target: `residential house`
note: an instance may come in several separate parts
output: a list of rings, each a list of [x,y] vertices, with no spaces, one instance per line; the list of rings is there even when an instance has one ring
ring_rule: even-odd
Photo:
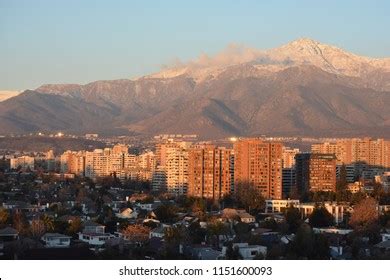
[[[17,230],[11,227],[7,227],[5,228],[0,230],[0,241],[8,242],[9,241],[13,241],[19,239],[19,234]]]
[[[70,245],[71,241],[71,237],[69,236],[57,233],[45,233],[41,238],[41,239],[44,243],[46,248],[68,248]]]
[[[267,252],[267,247],[258,245],[250,245],[247,243],[233,243],[232,245],[233,249],[237,248],[240,254],[244,260],[251,260],[260,255],[264,257],[266,256]],[[222,249],[222,254],[220,255],[224,258],[226,255],[227,248],[225,245]]]
[[[100,246],[104,245],[107,240],[111,238],[111,234],[107,233],[105,233],[105,226],[94,222],[88,221],[86,222],[85,222],[83,231],[78,234],[79,236],[79,240],[80,240],[87,243],[92,246]]]
[[[128,208],[123,208],[125,209],[121,209],[120,212],[115,214],[117,218],[124,219],[136,219],[138,216],[138,212],[133,210],[134,209]]]

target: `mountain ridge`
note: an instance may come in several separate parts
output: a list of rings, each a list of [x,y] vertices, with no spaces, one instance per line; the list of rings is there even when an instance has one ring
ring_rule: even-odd
[[[185,133],[198,134],[203,138],[217,138],[235,135],[245,136],[263,134],[288,135],[315,135],[372,134],[390,136],[390,77],[390,59],[375,59],[358,56],[337,48],[309,39],[299,39],[278,48],[262,51],[232,46],[214,57],[202,56],[196,60],[132,80],[128,79],[97,81],[83,85],[73,84],[43,85],[33,91],[28,91],[0,103],[0,133],[46,130],[62,130],[80,133],[93,130],[114,133],[137,133],[143,135],[151,135],[161,133]]]

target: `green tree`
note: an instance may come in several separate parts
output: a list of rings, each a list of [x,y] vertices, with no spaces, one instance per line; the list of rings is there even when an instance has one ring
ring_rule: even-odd
[[[173,222],[176,217],[177,209],[175,206],[168,204],[162,204],[154,210],[154,212],[159,220],[162,222]]]
[[[310,226],[306,224],[302,224],[299,228],[293,241],[289,245],[287,255],[288,258],[293,259],[330,259],[330,250],[328,242],[325,236],[321,234],[314,234]]]
[[[179,226],[175,227],[167,227],[165,230],[164,241],[163,256],[162,257],[166,259],[178,259],[182,258],[182,253],[180,249],[182,245],[188,244],[190,240],[190,236],[188,231],[186,227],[182,226]]]
[[[191,243],[196,244],[200,244],[205,241],[206,234],[206,230],[200,226],[199,222],[194,222],[189,225],[188,230],[190,233]]]
[[[214,220],[209,221],[207,226],[207,230],[208,236],[215,240],[215,247],[219,248],[219,239],[221,235],[223,235],[227,234],[228,229],[226,225],[222,222],[216,219],[212,219]]]
[[[226,252],[225,259],[228,260],[239,260],[243,259],[242,255],[239,252],[239,248],[237,247],[233,247],[232,243],[229,243],[226,248]]]
[[[315,234],[314,237],[314,249],[309,257],[311,259],[319,260],[324,259],[330,259],[331,255],[330,254],[330,249],[328,239],[322,234]]]
[[[285,215],[286,221],[288,225],[289,231],[294,233],[295,232],[296,232],[299,227],[302,223],[301,215],[299,211],[300,210],[296,208],[292,205],[290,205],[286,210]]]
[[[309,222],[310,226],[315,227],[328,227],[333,225],[334,223],[334,219],[331,213],[329,213],[327,209],[325,207],[321,206],[322,207],[316,207],[313,211],[311,215],[309,217]]]
[[[337,192],[341,192],[346,190],[348,184],[347,179],[347,173],[345,164],[343,164],[340,168],[340,173],[339,177],[337,181],[336,188]]]

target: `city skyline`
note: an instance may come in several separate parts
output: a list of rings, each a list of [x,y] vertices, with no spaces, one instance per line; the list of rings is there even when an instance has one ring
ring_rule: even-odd
[[[241,279],[290,275],[289,260],[324,260],[308,269],[293,263],[290,271],[305,271],[298,277],[315,276],[325,265],[327,273],[348,278],[387,274],[381,261],[357,270],[328,264],[332,260],[390,260],[390,36],[390,0],[355,0],[316,2],[309,0],[292,1],[224,0],[207,1],[153,0],[138,1],[118,0],[55,1],[47,0],[0,0],[0,265],[9,266],[0,277],[20,279],[22,274],[45,279],[55,276],[56,262],[47,269],[47,260],[113,260],[112,265],[98,267],[87,261],[83,271],[78,271],[78,261],[60,276],[72,279],[88,272],[92,277],[126,276],[168,276],[188,279],[214,276]],[[27,269],[15,269],[12,259]],[[250,264],[231,260],[260,260]],[[39,260],[33,268],[27,260]],[[270,260],[284,260],[282,266]]]

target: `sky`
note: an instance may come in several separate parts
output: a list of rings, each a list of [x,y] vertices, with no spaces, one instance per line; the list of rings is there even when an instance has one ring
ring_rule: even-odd
[[[52,83],[79,83],[83,84],[97,80],[133,78],[159,71],[163,65],[168,65],[177,59],[184,61],[194,59],[203,53],[210,55],[216,54],[232,43],[260,49],[267,49],[279,46],[302,37],[308,37],[324,43],[337,46],[360,55],[375,57],[390,57],[390,1],[384,0],[305,1],[217,0],[138,0],[108,0],[104,1],[96,0],[0,0],[0,90],[16,90],[33,89],[43,84]]]

